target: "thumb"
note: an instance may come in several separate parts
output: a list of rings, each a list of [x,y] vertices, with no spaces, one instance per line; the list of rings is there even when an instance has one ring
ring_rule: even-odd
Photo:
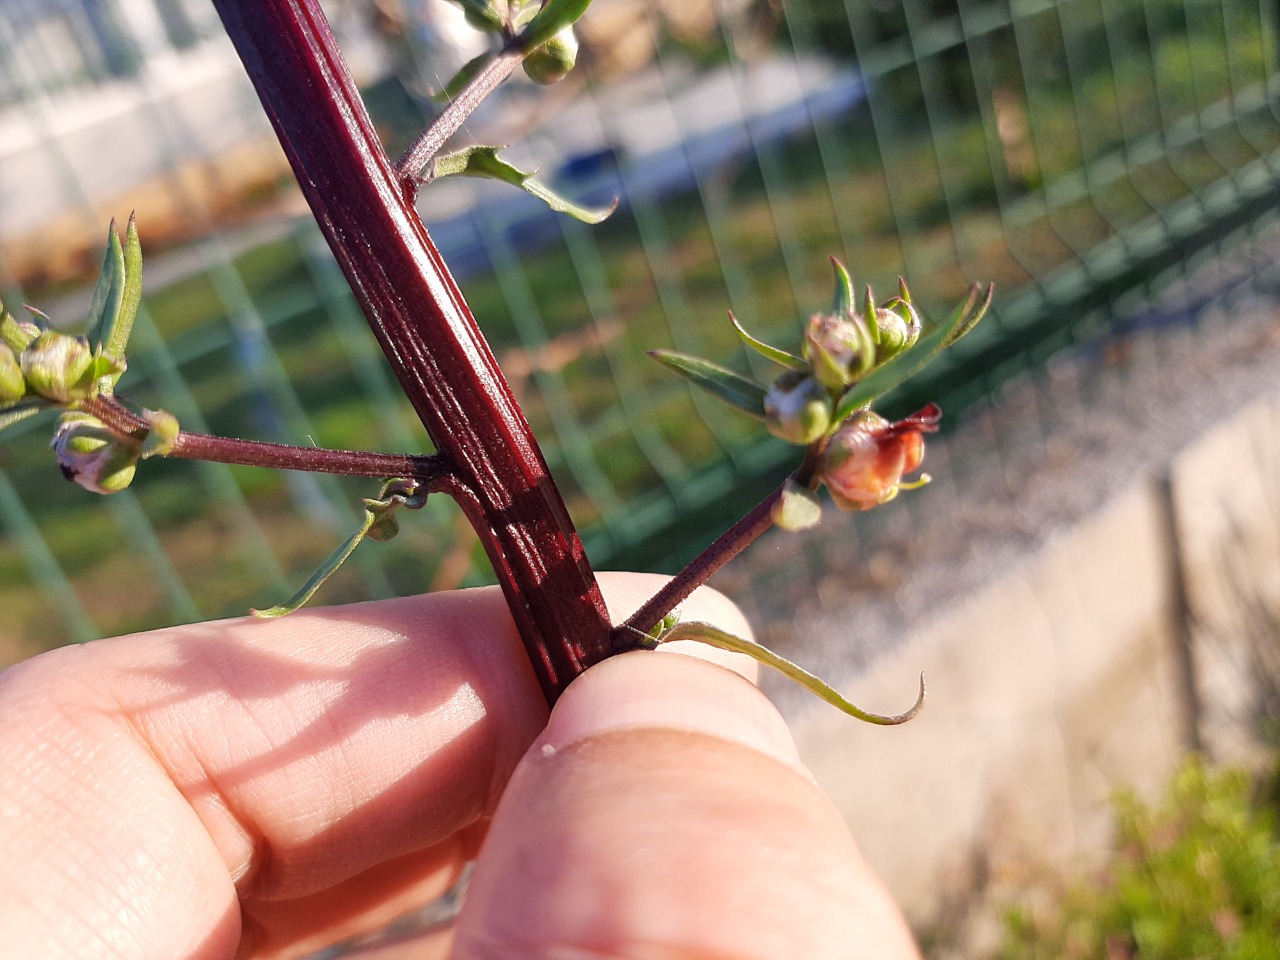
[[[803,768],[781,717],[755,687],[734,672],[689,656],[640,652],[613,658],[589,670],[566,690],[543,733],[521,762],[497,810],[458,921],[454,954],[459,960],[587,957],[856,958],[904,960],[918,956],[899,913],[862,861],[839,814]]]

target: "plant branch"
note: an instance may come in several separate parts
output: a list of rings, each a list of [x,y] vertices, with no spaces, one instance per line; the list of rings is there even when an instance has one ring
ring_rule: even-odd
[[[629,649],[643,646],[650,630],[712,576],[774,525],[773,508],[783,495],[784,483],[720,536],[629,617],[611,631],[611,642],[616,650]],[[790,479],[804,486],[811,486],[820,454],[820,443],[807,448],[804,462]]]
[[[579,672],[610,654],[608,614],[581,543],[532,433],[452,276],[412,205],[412,191],[388,161],[317,0],[215,0],[215,5],[267,112],[311,209],[405,393],[450,469],[453,492],[484,545],[549,703]]]
[[[500,53],[465,86],[434,121],[406,150],[394,165],[395,173],[403,183],[414,185],[428,172],[428,166],[439,151],[475,110],[515,69],[524,57],[524,50],[507,48]]]
[[[445,459],[438,455],[426,456],[326,449],[238,439],[184,431],[180,431],[171,448],[165,455],[173,458],[209,461],[231,464],[375,478],[405,477],[417,480],[438,491],[445,482],[449,473]],[[82,402],[78,408],[92,415],[116,432],[141,441],[150,428],[147,419],[127,409],[114,398],[100,396],[91,401]]]

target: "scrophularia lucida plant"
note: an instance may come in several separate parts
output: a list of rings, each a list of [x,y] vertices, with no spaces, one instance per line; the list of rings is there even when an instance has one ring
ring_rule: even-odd
[[[897,295],[879,305],[868,286],[859,307],[847,269],[836,260],[832,307],[798,325],[796,354],[761,342],[729,318],[746,344],[780,369],[771,383],[762,383],[701,358],[665,351],[651,353],[659,362],[759,422],[764,430],[801,448],[798,467],[775,492],[735,524],[623,623],[611,624],[585,553],[537,444],[478,326],[414,207],[419,188],[445,176],[487,177],[524,189],[560,212],[596,223],[612,211],[580,208],[501,159],[498,146],[480,145],[442,154],[444,146],[476,107],[519,66],[537,83],[555,83],[573,68],[578,46],[572,30],[591,0],[456,0],[471,24],[491,37],[490,50],[467,64],[441,91],[447,105],[433,124],[394,162],[385,154],[316,0],[214,0],[293,168],[300,186],[398,380],[437,448],[428,456],[320,449],[206,435],[183,430],[171,414],[137,407],[115,391],[127,368],[127,344],[141,296],[142,258],[137,226],[131,216],[122,239],[113,222],[83,336],[59,332],[33,307],[20,319],[0,306],[0,428],[47,410],[58,413],[51,446],[63,475],[92,493],[111,494],[129,486],[144,459],[162,456],[379,478],[358,528],[291,599],[255,615],[282,616],[304,604],[364,539],[387,540],[398,532],[398,511],[420,509],[431,494],[448,494],[459,503],[484,545],[549,703],[585,668],[615,653],[688,639],[749,654],[856,717],[884,725],[913,717],[924,700],[923,678],[915,705],[896,717],[863,712],[818,678],[754,642],[678,617],[680,603],[770,526],[801,531],[820,522],[823,486],[838,510],[870,510],[923,483],[924,435],[937,429],[941,413],[934,404],[898,422],[874,413],[872,405],[974,327],[989,306],[992,290],[972,287],[967,300],[940,324],[922,318],[901,280]]]

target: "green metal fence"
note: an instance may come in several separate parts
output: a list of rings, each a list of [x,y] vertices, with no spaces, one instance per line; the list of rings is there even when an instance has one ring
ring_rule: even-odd
[[[902,409],[927,395],[954,413],[1062,349],[1121,329],[1145,298],[1271,220],[1280,197],[1275,4],[1240,0],[910,0],[896,5],[854,0],[727,4],[650,6],[613,0],[588,22],[586,82],[569,94],[516,87],[479,120],[584,199],[624,198],[618,214],[598,228],[552,218],[505,195],[467,187],[425,192],[421,207],[524,403],[597,565],[669,567],[699,547],[785,471],[788,450],[658,370],[642,352],[666,346],[749,366],[725,313],[769,340],[796,340],[799,320],[829,299],[829,254],[843,258],[859,281],[886,288],[905,273],[919,303],[945,310],[974,279],[999,283],[996,314],[935,373],[897,400]],[[298,443],[419,451],[426,446],[314,225],[297,213],[292,190],[268,176],[242,209],[214,209],[188,177],[193,164],[211,178],[237,143],[190,148],[204,128],[170,82],[154,95],[155,71],[72,84],[22,64],[41,53],[30,24],[3,12],[9,114],[22,116],[35,151],[62,159],[58,228],[103,233],[112,195],[85,175],[76,148],[93,124],[66,131],[59,118],[82,98],[126,93],[163,163],[153,178],[120,190],[119,205],[142,190],[173,192],[182,225],[151,241],[143,218],[147,296],[123,391],[196,429]],[[148,462],[130,492],[99,499],[61,482],[46,448],[49,424],[25,422],[0,449],[0,658],[12,659],[48,645],[165,623],[236,614],[279,599],[354,526],[365,484],[204,464]],[[325,594],[334,603],[485,579],[484,560],[456,510],[442,499],[408,522],[399,540],[363,548]],[[399,73],[370,79],[370,103],[394,148],[418,122],[433,71],[424,25],[406,18],[377,26]],[[69,323],[83,310],[84,269],[38,270],[10,255],[0,265],[0,295],[11,305],[28,300]],[[218,39],[206,39],[165,61],[173,70],[226,55]],[[4,182],[18,149],[0,159],[0,234],[16,184]],[[368,10],[356,2],[335,6],[336,23],[363,23]],[[218,100],[249,112],[252,98],[237,86]],[[262,122],[245,113],[243,140],[262,136]],[[215,25],[193,19],[192,35],[211,36]]]

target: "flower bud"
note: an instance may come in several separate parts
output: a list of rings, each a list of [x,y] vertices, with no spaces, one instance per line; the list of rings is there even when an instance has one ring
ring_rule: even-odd
[[[857,316],[815,314],[810,319],[804,333],[803,355],[812,365],[814,375],[828,390],[841,391],[867,369],[874,348],[867,330]]]
[[[892,500],[902,488],[910,489],[927,483],[927,477],[905,484],[902,477],[920,467],[924,453],[923,433],[935,431],[942,412],[933,404],[902,421],[890,422],[868,410],[861,411],[843,423],[833,435],[826,449],[819,473],[839,508],[850,511],[869,509]]]
[[[920,336],[922,325],[920,317],[908,301],[896,296],[877,311],[877,323],[880,335],[876,353],[877,363],[883,363],[914,344]]]
[[[523,59],[523,70],[530,80],[541,85],[550,85],[564,78],[575,67],[578,50],[578,41],[571,27],[565,27],[548,40],[530,51]]]
[[[811,376],[793,371],[780,376],[766,394],[763,403],[766,426],[770,433],[790,443],[801,445],[807,445],[822,437],[830,426],[834,403],[827,389]]]
[[[59,419],[52,443],[63,476],[92,492],[103,494],[118,492],[130,484],[134,476],[140,451],[138,445],[123,439],[111,431],[96,418],[86,413],[71,412],[62,415]]]
[[[0,406],[14,403],[23,397],[26,392],[26,384],[17,358],[7,346],[0,344]]]
[[[41,332],[24,350],[20,358],[20,368],[29,391],[54,402],[66,403],[85,398],[91,395],[95,386],[93,375],[93,355],[86,339],[51,331]]]

